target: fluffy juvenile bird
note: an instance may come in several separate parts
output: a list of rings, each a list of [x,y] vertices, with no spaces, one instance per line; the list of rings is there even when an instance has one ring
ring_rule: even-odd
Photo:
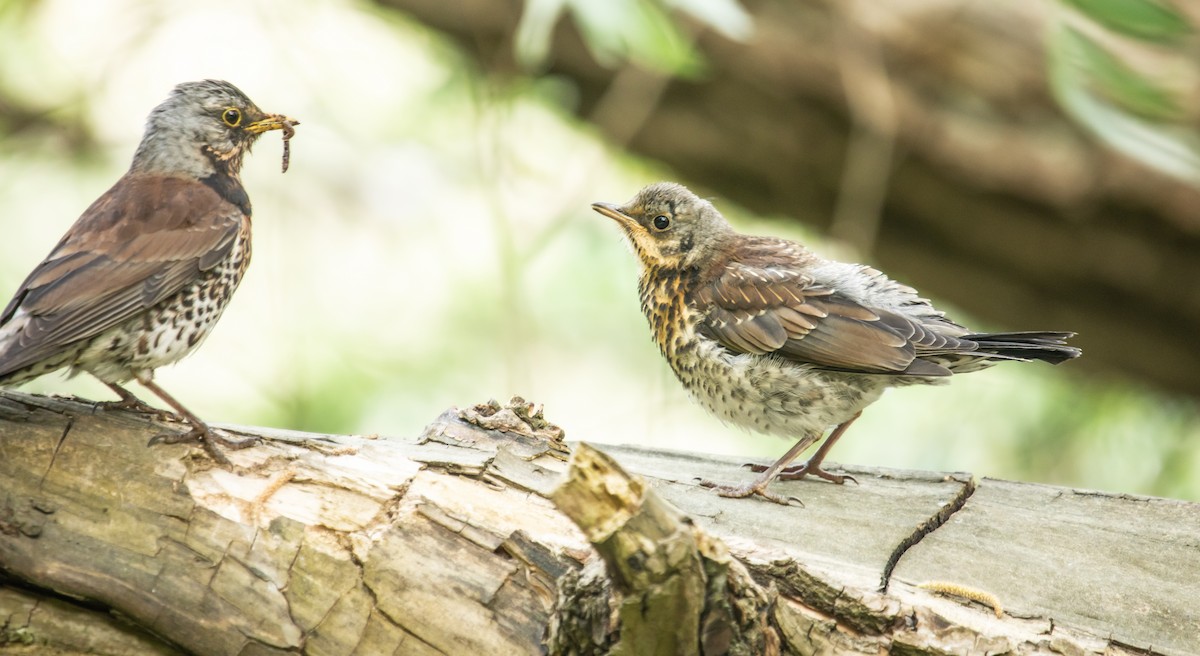
[[[860,413],[889,387],[943,382],[951,375],[979,370],[998,362],[1040,360],[1054,364],[1079,356],[1079,349],[1064,344],[1071,332],[974,333],[948,319],[912,288],[893,281],[869,266],[826,260],[791,240],[738,234],[710,203],[674,182],[648,185],[626,204],[594,203],[592,209],[614,220],[625,233],[641,264],[639,287],[642,308],[659,348],[682,384],[704,407],[726,422],[765,433],[798,438],[798,443],[750,484],[735,486],[704,483],[726,497],[758,495],[785,505],[789,500],[766,489],[774,478],[798,479],[810,474],[841,484],[846,478],[820,469],[826,454]],[[783,469],[832,426],[831,435],[804,465]]]
[[[87,209],[39,266],[27,277],[0,316],[0,386],[16,385],[67,366],[72,375],[87,371],[108,385],[122,399],[116,406],[153,411],[120,384],[134,379],[161,398],[190,424],[191,430],[183,436],[159,436],[165,443],[199,439],[216,461],[228,462],[212,442],[240,445],[218,435],[153,381],[154,369],[177,361],[195,349],[213,329],[250,262],[251,204],[239,178],[243,159],[259,135],[282,128],[288,135],[297,121],[280,114],[266,114],[229,82],[207,80],[180,84],[150,115],[129,171]]]

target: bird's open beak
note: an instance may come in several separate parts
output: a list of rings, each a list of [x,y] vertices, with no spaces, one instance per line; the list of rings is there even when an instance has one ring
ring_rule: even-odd
[[[591,205],[592,209],[601,214],[616,221],[627,230],[636,229],[641,229],[640,224],[634,219],[623,212],[618,205],[612,203],[600,202],[596,202]]]
[[[282,129],[286,127],[291,127],[301,124],[298,120],[279,114],[271,114],[257,121],[247,124],[244,129],[248,132],[255,134],[260,134],[268,131]]]

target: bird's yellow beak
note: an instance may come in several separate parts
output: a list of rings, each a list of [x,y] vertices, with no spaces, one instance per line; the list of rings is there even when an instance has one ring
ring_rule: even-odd
[[[644,228],[634,219],[623,212],[620,207],[613,203],[597,202],[591,205],[593,210],[615,221],[628,231],[638,230],[644,232]]]
[[[255,134],[260,134],[269,131],[281,129],[290,128],[300,124],[298,120],[286,116],[281,114],[273,114],[248,124],[244,128],[245,131]]]

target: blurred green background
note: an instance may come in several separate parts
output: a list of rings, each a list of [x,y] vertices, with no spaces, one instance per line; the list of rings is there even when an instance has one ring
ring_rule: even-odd
[[[80,213],[125,171],[147,114],[177,82],[210,77],[231,80],[266,110],[300,118],[288,174],[279,174],[280,143],[274,132],[259,142],[242,175],[255,208],[255,262],[220,326],[196,355],[157,374],[162,385],[208,421],[278,426],[313,431],[415,435],[444,409],[517,394],[540,403],[571,439],[766,457],[780,455],[792,442],[725,427],[689,401],[652,345],[637,303],[635,261],[612,224],[589,210],[591,201],[624,201],[644,184],[663,179],[690,180],[659,163],[633,156],[572,112],[570,82],[540,70],[549,27],[568,9],[584,27],[608,24],[596,52],[704,83],[704,67],[671,10],[655,3],[619,2],[587,18],[587,3],[529,2],[515,44],[526,73],[488,75],[453,42],[415,20],[372,3],[343,0],[208,0],[0,0],[0,295],[7,297]],[[868,410],[830,457],[832,461],[891,467],[970,471],[980,475],[1200,500],[1200,417],[1195,400],[1116,375],[1095,376],[1071,362],[1061,367],[1010,365],[955,379],[950,387],[895,389]],[[790,236],[836,257],[873,261],[870,255],[779,216],[756,216],[723,198],[714,200],[742,231]],[[719,25],[733,38],[746,38],[754,26],[733,2],[676,2],[694,21]],[[94,380],[55,375],[25,386],[31,391],[110,399],[110,392]],[[956,319],[980,329],[1073,329],[1075,325],[992,325],[958,312],[948,299],[936,299]]]

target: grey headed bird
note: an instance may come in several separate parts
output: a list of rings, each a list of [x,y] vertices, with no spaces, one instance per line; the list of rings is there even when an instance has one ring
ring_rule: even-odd
[[[164,442],[199,440],[217,462],[228,462],[213,441],[235,447],[245,445],[220,436],[153,381],[154,369],[176,362],[199,346],[214,327],[242,278],[251,257],[251,204],[239,178],[243,159],[263,132],[282,129],[287,138],[298,121],[283,115],[265,113],[235,86],[225,81],[209,80],[179,84],[149,115],[143,137],[127,173],[89,207],[21,285],[0,316],[0,385],[13,386],[67,366],[72,375],[87,371],[110,387],[122,400],[111,405],[157,413],[121,385],[135,379],[174,409],[191,426],[187,434],[155,438]]]
[[[839,484],[848,478],[821,470],[825,456],[854,420],[890,386],[943,383],[952,375],[980,370],[998,362],[1039,360],[1055,364],[1080,356],[1080,350],[1065,343],[1072,332],[974,333],[949,319],[912,289],[867,266],[824,259],[792,240],[738,234],[712,204],[677,183],[657,183],[644,188],[626,204],[594,203],[593,209],[618,223],[640,260],[640,301],[654,340],[680,382],[701,405],[726,422],[763,433],[797,438],[797,443],[749,485],[703,484],[728,497],[760,496],[785,505],[789,499],[766,490],[773,478],[798,479],[810,474]],[[784,468],[831,427],[832,433],[805,464]]]

